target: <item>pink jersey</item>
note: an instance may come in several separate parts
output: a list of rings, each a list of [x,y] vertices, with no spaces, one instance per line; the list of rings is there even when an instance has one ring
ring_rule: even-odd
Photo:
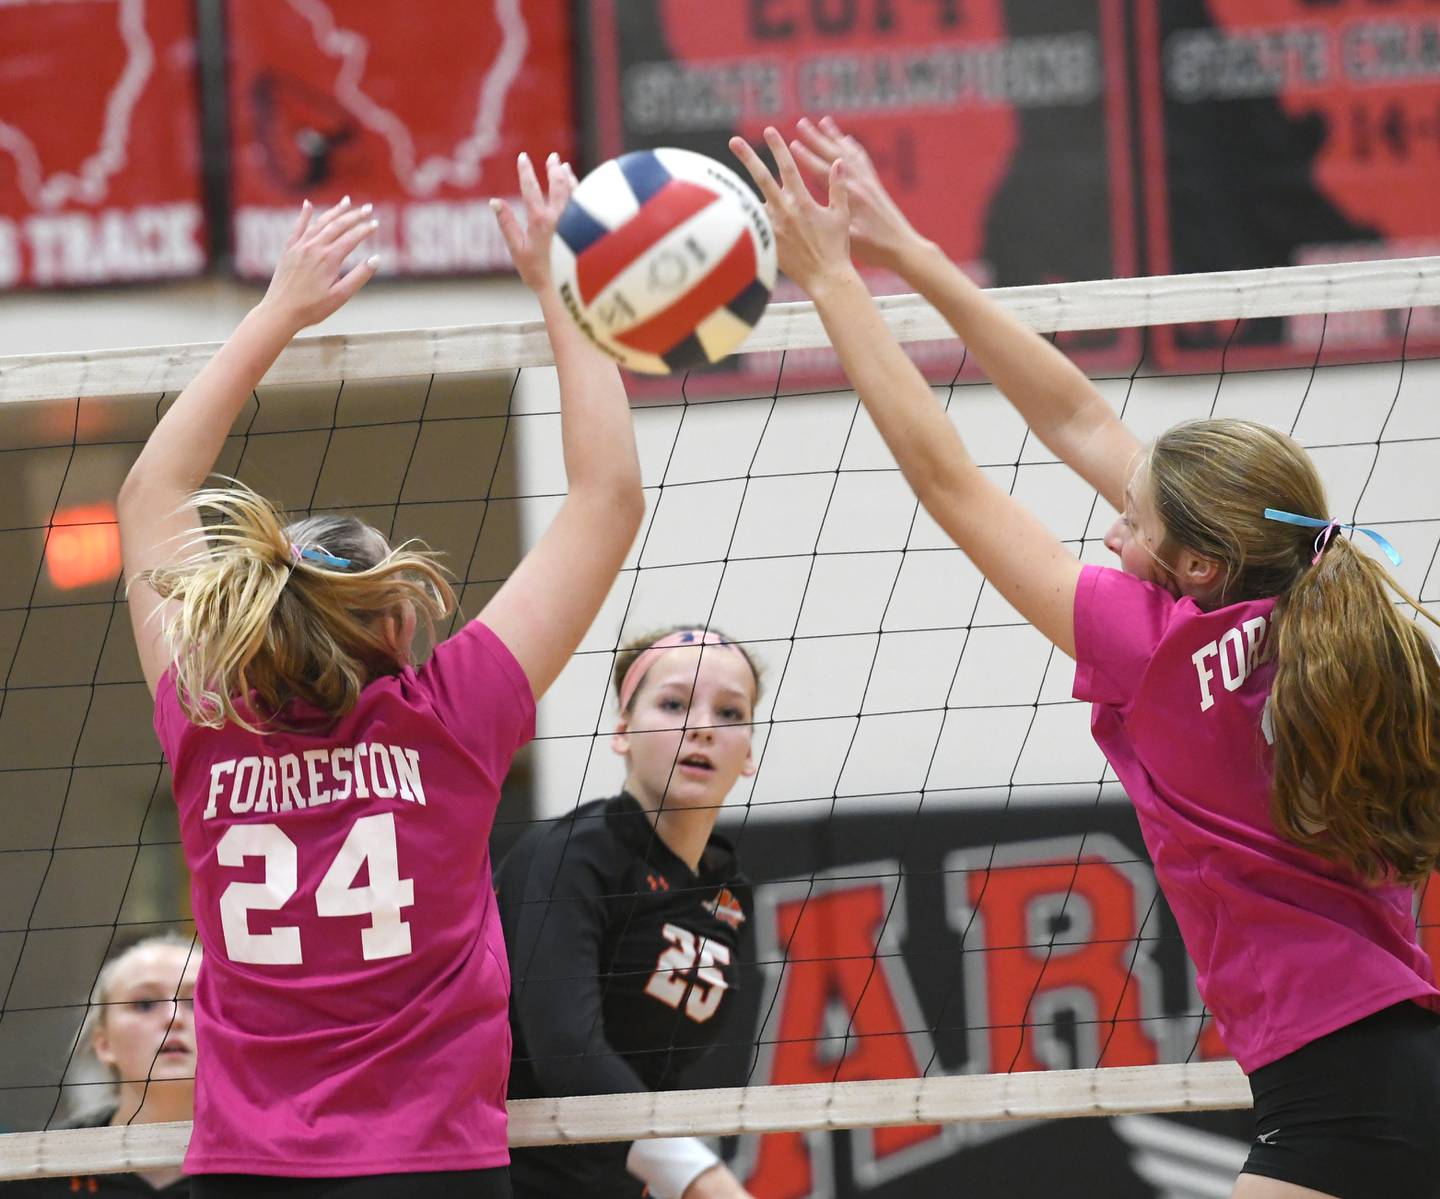
[[[186,1172],[324,1176],[481,1169],[508,1163],[505,1097],[510,1055],[507,961],[492,887],[488,840],[503,778],[517,749],[533,735],[535,705],[523,670],[493,631],[474,621],[436,649],[425,666],[370,683],[353,711],[334,724],[300,704],[285,710],[285,726],[312,730],[255,736],[236,726],[205,730],[186,721],[169,672],[158,687],[154,724],[172,769],[197,926],[206,950],[195,996],[198,1065],[194,1131],[185,1163]]]
[[[1257,662],[1270,629],[1274,599],[1237,603],[1210,612],[1118,570],[1086,566],[1075,599],[1076,672],[1074,697],[1093,702],[1092,732],[1133,801],[1157,876],[1197,970],[1199,990],[1228,1046],[1247,1073],[1382,1008],[1410,998],[1440,1012],[1430,961],[1417,943],[1410,888],[1366,885],[1359,877],[1280,837],[1269,816],[1272,764],[1264,716],[1275,664]]]

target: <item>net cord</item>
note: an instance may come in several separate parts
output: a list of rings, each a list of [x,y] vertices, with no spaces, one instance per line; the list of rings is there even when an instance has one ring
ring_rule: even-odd
[[[1205,274],[1161,276],[992,289],[988,293],[1036,331],[1047,333],[1123,328],[1207,321],[1403,308],[1440,304],[1440,256],[1333,265],[1325,264]],[[263,385],[298,385],[342,378],[354,380],[515,369],[554,363],[542,322],[524,322],[299,338],[285,350],[263,381]],[[0,404],[175,391],[183,387],[218,350],[218,342],[186,345],[0,357]],[[812,303],[772,304],[742,349],[747,353],[826,347],[830,343]],[[953,339],[953,331],[928,303],[914,294],[879,298],[882,316],[902,343]]]
[[[1224,1062],[848,1082],[829,1084],[714,1089],[511,1101],[509,1109],[511,1147],[685,1136],[717,1136],[786,1131],[824,1131],[935,1123],[1027,1120],[1230,1109],[1250,1106],[1250,1089],[1235,1062]],[[192,1126],[186,1122],[0,1135],[0,1178],[27,1178],[172,1167],[181,1164]]]

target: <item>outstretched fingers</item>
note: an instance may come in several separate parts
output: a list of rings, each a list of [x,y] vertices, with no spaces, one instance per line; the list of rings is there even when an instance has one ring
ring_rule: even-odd
[[[346,195],[329,209],[318,216],[316,223],[317,227],[322,226],[346,211],[351,205],[350,195]]]
[[[374,207],[368,203],[358,208],[352,209],[326,223],[324,227],[317,229],[313,235],[314,244],[332,254],[340,244],[348,244],[347,254],[359,242],[352,239],[358,230],[362,240],[379,225],[372,215]]]
[[[558,218],[559,213],[563,210],[570,197],[573,187],[573,171],[569,169],[569,164],[562,161],[557,153],[552,152],[546,160],[547,171],[548,203],[553,217]]]
[[[336,221],[343,219],[352,210],[350,197],[346,195],[337,203],[323,212],[316,214],[303,235],[297,241],[309,240],[313,241],[322,238]]]
[[[849,218],[849,197],[847,187],[847,174],[843,160],[837,159],[831,163],[828,174],[828,203],[831,210],[848,226]]]
[[[379,228],[379,221],[370,217],[367,210],[361,218],[349,224],[329,245],[328,254],[337,267],[357,248]]]
[[[745,168],[768,204],[777,203],[781,197],[781,189],[769,169],[746,140],[737,136],[730,139],[728,146]]]
[[[313,206],[307,198],[302,204],[297,221],[286,243],[285,249],[295,246],[304,235],[310,224],[313,216]]]
[[[798,194],[809,194],[789,147],[784,138],[774,126],[767,126],[764,132],[766,142],[771,151],[776,163],[784,190]]]
[[[517,158],[517,174],[520,192],[528,213],[532,216],[544,208],[545,198],[532,161],[528,153],[522,151]]]
[[[846,161],[851,168],[865,168],[871,166],[868,154],[861,143],[852,135],[845,133],[832,117],[824,116],[818,123],[802,117],[797,123],[797,133],[806,146],[828,162],[838,158]]]
[[[840,156],[841,148],[840,138],[829,133],[807,117],[801,117],[797,122],[796,127],[799,139],[809,151],[828,162]]]
[[[337,301],[335,308],[341,306],[374,277],[380,265],[380,256],[373,254],[357,264],[338,279],[331,289],[331,296]]]
[[[506,202],[498,198],[491,198],[489,202],[509,251],[513,259],[524,245],[525,233],[515,213]]]
[[[796,161],[804,172],[817,183],[826,179],[832,162],[837,161],[837,156],[817,153],[799,139],[791,140],[790,148]]]
[[[550,285],[550,248],[555,228],[576,184],[574,171],[553,151],[545,159],[545,179],[543,185],[529,154],[521,153],[517,159],[517,177],[524,210],[523,217],[502,200],[493,198],[490,203],[512,259],[523,281],[538,292]]]

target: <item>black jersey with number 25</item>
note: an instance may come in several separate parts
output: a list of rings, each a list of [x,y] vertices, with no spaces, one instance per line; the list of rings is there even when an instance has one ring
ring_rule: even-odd
[[[713,834],[695,873],[658,838],[649,819],[633,796],[625,794],[583,805],[570,815],[531,830],[515,845],[497,870],[496,885],[512,976],[511,1021],[514,1042],[510,1098],[652,1091],[680,1085],[684,1071],[721,1040],[738,987],[740,950],[751,913],[751,896],[728,840]],[[517,1195],[639,1196],[642,1186],[626,1172],[624,1144],[512,1151],[512,1177]]]

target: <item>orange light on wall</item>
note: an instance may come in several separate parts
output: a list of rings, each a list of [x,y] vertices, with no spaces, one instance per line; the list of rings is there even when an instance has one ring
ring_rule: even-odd
[[[121,552],[116,513],[111,503],[101,503],[56,511],[47,539],[45,557],[50,580],[57,589],[70,590],[114,580],[121,569]]]

